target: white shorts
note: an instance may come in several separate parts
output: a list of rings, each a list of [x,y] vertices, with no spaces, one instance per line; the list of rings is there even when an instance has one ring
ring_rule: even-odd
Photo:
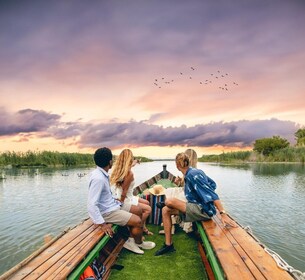
[[[125,201],[131,204],[132,205],[133,205],[137,206],[139,202],[139,197],[138,196],[134,196],[130,198],[126,198],[124,201],[125,203]]]

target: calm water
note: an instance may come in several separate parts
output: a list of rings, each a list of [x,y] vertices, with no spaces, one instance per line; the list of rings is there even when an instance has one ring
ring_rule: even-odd
[[[305,233],[304,212],[305,190],[305,165],[283,164],[228,165],[199,163],[199,167],[217,182],[218,186],[217,191],[227,210],[240,223],[245,226],[250,226],[253,232],[266,246],[275,251],[290,265],[299,270],[305,271]],[[7,177],[0,180],[0,275],[29,255],[43,244],[43,237],[48,234],[55,236],[64,230],[77,224],[87,216],[86,205],[89,172],[93,169],[25,169],[21,170],[9,169],[0,171],[0,177]],[[134,167],[134,171],[137,185],[161,171],[163,164],[167,164],[167,169],[175,175],[182,175],[176,169],[174,161],[162,162],[142,163]]]

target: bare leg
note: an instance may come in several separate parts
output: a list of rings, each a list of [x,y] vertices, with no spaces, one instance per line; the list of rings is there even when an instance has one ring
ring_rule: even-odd
[[[149,204],[143,203],[142,202],[143,199],[142,199],[138,201],[140,202],[139,203],[138,205],[142,210],[142,218],[143,230],[144,230],[146,234],[153,234],[151,233],[150,233],[146,227],[146,221],[151,212],[151,208]],[[145,199],[144,201],[146,201]]]
[[[185,213],[186,211],[186,202],[180,200],[175,198],[168,198],[170,199],[166,199],[165,204],[166,205],[162,210],[162,217],[164,226],[165,238],[165,244],[167,245],[171,245],[172,243],[172,237],[171,232],[172,222],[171,215],[178,215],[179,211]]]
[[[130,231],[131,235],[135,240],[135,241],[137,244],[141,244],[142,242],[143,231],[142,222],[140,217],[134,214],[133,214],[127,223],[127,227],[128,225],[130,227]]]
[[[131,207],[129,211],[131,213],[136,215],[142,219],[143,212],[140,206],[138,205],[131,205]]]
[[[165,200],[165,205],[170,208],[179,210],[180,212],[185,213],[186,213],[186,202],[176,198],[169,198]]]

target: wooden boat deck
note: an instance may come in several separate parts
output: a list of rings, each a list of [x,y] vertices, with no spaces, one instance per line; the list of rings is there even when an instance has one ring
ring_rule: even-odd
[[[58,237],[53,240],[34,253],[22,262],[1,276],[0,275],[0,280],[9,279],[19,280],[20,279],[66,279],[83,259],[89,254],[100,241],[102,238],[105,244],[109,241],[109,237],[106,237],[99,227],[96,227],[89,218],[81,224]],[[125,241],[114,238],[112,240],[116,243],[112,246],[111,251],[120,251]],[[115,260],[113,258],[119,254],[112,254],[108,253],[109,257],[112,259],[106,267],[106,273],[110,271],[110,267]],[[83,271],[79,270],[75,275],[75,279],[78,279],[79,275]],[[86,266],[82,269],[84,270]]]
[[[215,254],[220,266],[218,268],[214,261],[210,261],[212,269],[214,273],[214,279],[241,279],[245,280],[252,279],[266,280],[273,279],[290,280],[294,279],[288,272],[278,267],[272,256],[268,254],[258,242],[240,226],[234,228],[232,227],[228,228],[224,227],[220,219],[220,215],[219,214],[212,219],[213,220],[197,223],[199,231],[203,241],[207,257],[210,258],[213,253],[209,250],[207,242],[210,244],[210,248]],[[204,232],[201,231],[203,227]],[[202,227],[200,231],[200,226]]]

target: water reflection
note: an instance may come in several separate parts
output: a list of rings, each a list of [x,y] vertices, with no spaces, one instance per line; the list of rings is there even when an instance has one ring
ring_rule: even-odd
[[[265,175],[272,176],[283,175],[287,175],[292,172],[295,173],[300,174],[304,174],[305,170],[305,166],[302,164],[295,164],[275,163],[271,164],[263,163],[259,163],[251,165],[251,167],[253,174],[258,175]]]

